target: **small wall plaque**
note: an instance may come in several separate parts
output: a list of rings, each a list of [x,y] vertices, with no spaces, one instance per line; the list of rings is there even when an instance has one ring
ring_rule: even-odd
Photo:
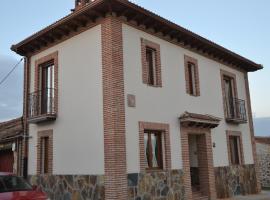
[[[128,107],[136,107],[136,99],[135,95],[129,94],[127,95]]]

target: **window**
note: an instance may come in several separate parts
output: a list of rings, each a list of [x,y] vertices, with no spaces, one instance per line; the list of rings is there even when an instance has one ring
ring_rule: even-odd
[[[156,52],[155,50],[148,47],[146,49],[146,60],[148,68],[148,84],[151,85],[156,85],[156,73],[157,75],[156,68]]]
[[[243,148],[242,143],[242,136],[241,132],[235,131],[227,131],[227,139],[228,151],[228,155],[229,163],[232,165],[239,165],[244,164]]]
[[[53,130],[42,130],[44,131],[40,131],[37,133],[38,137],[37,154],[37,174],[52,174],[53,162]]]
[[[188,70],[189,82],[190,94],[192,95],[196,95],[196,89],[195,74],[195,65],[194,63],[190,63],[189,61],[188,66]]]
[[[160,45],[157,44],[152,42],[145,39],[141,39],[141,43],[142,67],[143,83],[149,85],[147,86],[162,87],[161,73],[161,69],[160,50]]]
[[[225,93],[225,100],[227,116],[231,118],[233,118],[235,117],[235,113],[234,98],[235,94],[234,93],[234,82],[233,78],[232,78],[228,76],[223,76],[224,85]]]
[[[29,100],[29,119],[33,120],[34,123],[50,120],[55,120],[56,118],[58,107],[58,51],[50,54],[46,56],[42,57],[35,61],[35,91],[29,94],[28,98]]]
[[[41,143],[40,146],[41,144],[40,151],[40,172],[41,174],[45,174],[49,173],[49,137],[42,137],[40,143]]]
[[[55,90],[55,81],[54,77],[55,71],[54,63],[55,62],[51,61],[44,64],[40,65],[40,76],[39,80],[40,80],[39,86],[40,92],[41,110],[41,114],[43,114],[52,113],[54,104],[53,101],[55,95],[54,92],[55,94],[54,88]]]
[[[229,140],[231,155],[231,163],[234,165],[239,165],[240,163],[240,137],[238,136],[229,136]]]
[[[185,56],[185,70],[186,88],[186,92],[191,95],[194,96],[200,96],[199,78],[198,65],[198,64],[197,60],[188,56]]]
[[[160,131],[146,130],[145,129],[144,138],[145,156],[146,161],[147,165],[147,169],[163,169],[162,149],[162,134]]]

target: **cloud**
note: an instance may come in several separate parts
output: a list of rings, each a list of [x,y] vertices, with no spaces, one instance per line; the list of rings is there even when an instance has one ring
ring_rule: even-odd
[[[22,115],[23,99],[23,63],[21,63],[9,77],[1,86],[0,84],[0,121],[3,121],[21,116]],[[0,80],[2,80],[5,75],[10,71],[19,60],[9,56],[0,55]]]

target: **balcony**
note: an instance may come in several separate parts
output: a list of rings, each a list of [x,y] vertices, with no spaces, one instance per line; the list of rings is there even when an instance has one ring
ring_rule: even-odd
[[[245,101],[240,99],[232,98],[230,99],[226,99],[225,103],[226,109],[226,114],[225,112],[226,120],[229,123],[233,123],[238,124],[247,123],[247,116],[245,104]]]
[[[55,89],[49,88],[45,88],[47,89],[37,91],[29,94],[28,99],[29,104],[28,117],[28,122],[31,123],[39,123],[47,121],[51,121],[56,119],[56,106]]]

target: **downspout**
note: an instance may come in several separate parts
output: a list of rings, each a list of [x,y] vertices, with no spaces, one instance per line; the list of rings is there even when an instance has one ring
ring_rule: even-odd
[[[29,59],[28,57],[24,57],[24,86],[23,113],[23,143],[22,147],[23,153],[23,161],[22,174],[25,179],[27,179],[28,175],[28,138],[29,140],[28,133],[28,125],[27,121],[28,117],[28,102],[29,84],[30,66]]]

